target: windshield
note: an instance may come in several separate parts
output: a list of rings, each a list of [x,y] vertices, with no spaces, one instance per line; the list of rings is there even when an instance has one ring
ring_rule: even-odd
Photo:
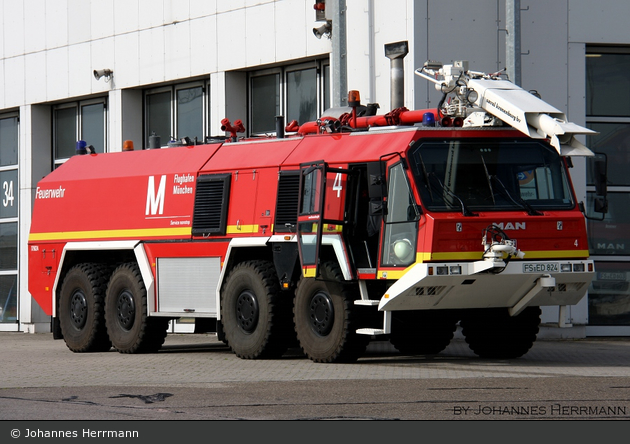
[[[544,210],[570,209],[574,206],[562,159],[554,149],[540,142],[529,140],[461,140],[419,141],[411,148],[409,158],[423,204],[427,209],[435,211],[459,211],[470,216],[472,211],[488,211],[523,210],[531,214],[539,214]]]

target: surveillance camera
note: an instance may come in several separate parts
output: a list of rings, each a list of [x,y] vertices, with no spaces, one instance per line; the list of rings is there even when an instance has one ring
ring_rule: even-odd
[[[109,69],[102,69],[98,70],[94,70],[93,73],[96,80],[100,80],[101,77],[105,77],[105,81],[109,81],[113,73],[113,71]]]

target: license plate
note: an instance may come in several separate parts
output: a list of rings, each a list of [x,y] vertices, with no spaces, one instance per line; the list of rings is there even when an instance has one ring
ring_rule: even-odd
[[[559,263],[529,263],[527,264],[523,264],[523,273],[536,273],[543,272],[547,273],[552,272],[559,272]]]

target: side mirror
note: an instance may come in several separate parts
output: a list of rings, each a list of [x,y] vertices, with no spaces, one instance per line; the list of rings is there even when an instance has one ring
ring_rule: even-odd
[[[384,202],[381,200],[371,200],[369,203],[369,216],[382,216],[384,212]]]
[[[608,210],[608,202],[606,197],[598,196],[596,196],[593,202],[593,211],[600,213],[606,214]]]
[[[384,162],[371,162],[367,164],[368,183],[369,187],[368,189],[370,198],[377,199],[381,199],[387,195],[387,187],[384,170],[385,170],[385,166]]]
[[[602,153],[596,153],[596,154],[592,161],[593,165],[593,177],[595,185],[596,190],[596,194],[603,197],[607,196],[607,159],[606,154]]]
[[[587,216],[587,219],[596,220],[603,220],[605,215],[608,211],[607,188],[607,157],[605,153],[595,153],[595,155],[590,161],[590,173],[595,186],[595,195],[593,199],[593,206],[592,211],[601,214],[601,218],[595,218]]]

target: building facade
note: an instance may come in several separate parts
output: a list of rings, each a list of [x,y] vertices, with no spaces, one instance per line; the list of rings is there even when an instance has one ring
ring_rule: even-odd
[[[277,114],[300,123],[317,119],[327,108],[340,104],[347,89],[360,90],[362,103],[379,103],[381,114],[390,110],[390,60],[385,57],[384,44],[408,41],[409,53],[404,60],[404,106],[410,109],[437,107],[439,94],[413,71],[427,60],[450,61],[467,60],[472,71],[496,72],[506,68],[509,38],[516,35],[507,11],[518,10],[520,83],[523,88],[537,91],[544,100],[567,114],[570,120],[600,132],[586,140],[587,146],[608,156],[610,210],[604,221],[588,220],[590,247],[598,272],[586,299],[565,311],[546,307],[542,322],[572,326],[549,333],[569,337],[630,334],[630,234],[630,178],[625,172],[630,163],[630,75],[630,37],[625,22],[630,13],[630,4],[623,0],[466,0],[207,0],[0,0],[0,178],[2,198],[0,215],[0,331],[50,332],[50,321],[28,294],[27,244],[32,204],[37,181],[74,154],[77,141],[82,139],[98,153],[122,151],[124,141],[132,141],[136,150],[161,145],[186,137],[201,142],[221,134],[221,119],[242,120],[249,135],[274,133]],[[586,160],[576,160],[572,176],[579,199],[587,204],[594,192]]]

